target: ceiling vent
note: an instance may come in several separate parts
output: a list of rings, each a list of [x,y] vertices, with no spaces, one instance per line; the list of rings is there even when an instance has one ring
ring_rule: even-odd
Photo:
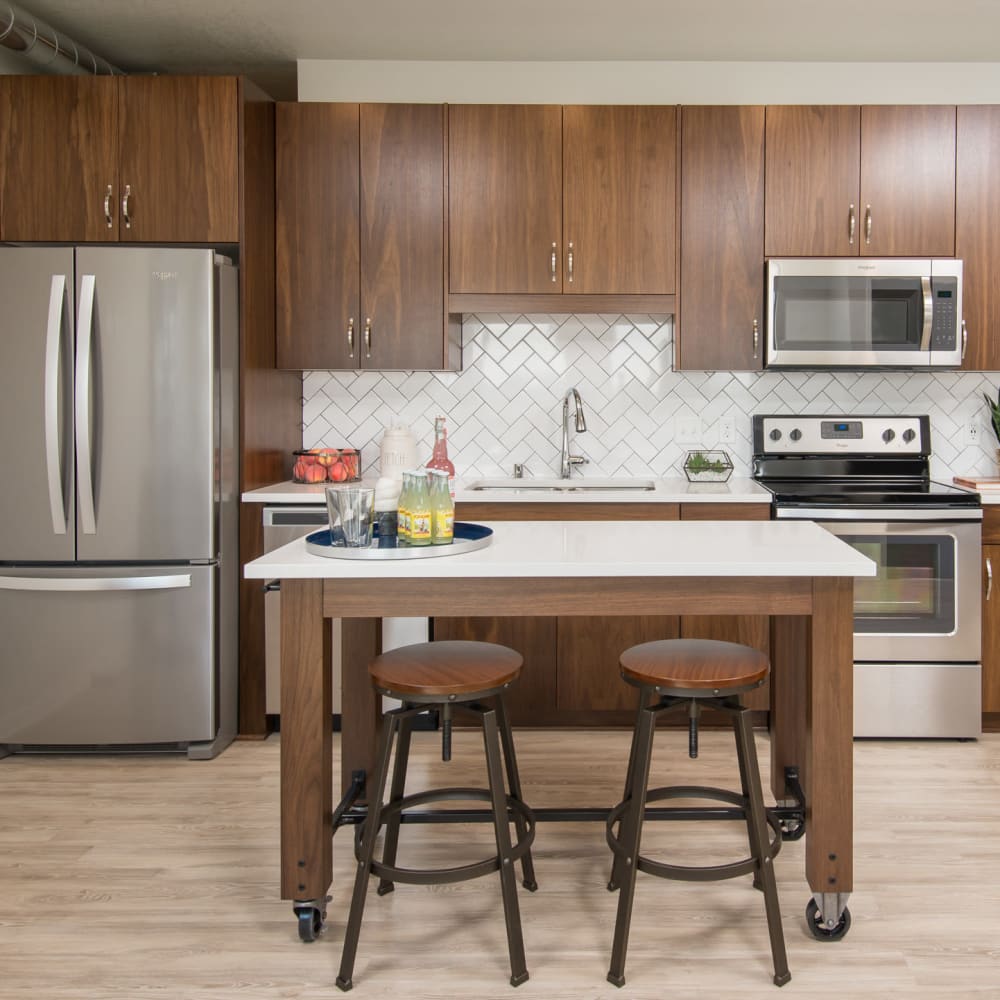
[[[41,72],[68,75],[121,75],[122,71],[34,16],[13,4],[0,2],[0,44],[18,54]]]

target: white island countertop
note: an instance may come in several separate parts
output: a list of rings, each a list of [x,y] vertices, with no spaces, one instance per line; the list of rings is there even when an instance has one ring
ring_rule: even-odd
[[[456,486],[455,502],[462,503],[576,503],[580,502],[617,503],[771,503],[771,493],[751,479],[734,477],[723,483],[692,483],[681,477],[656,478],[652,477],[634,477],[651,481],[655,484],[654,490],[577,490],[570,492],[539,490],[530,488],[531,478],[525,479],[525,488],[469,490],[466,485],[476,480],[459,481]],[[242,501],[266,504],[323,504],[325,497],[325,488],[333,484],[303,484],[287,481],[243,493]],[[576,476],[564,482],[571,488],[587,484],[587,477]],[[366,481],[365,485],[374,486],[374,481]]]
[[[876,564],[823,528],[808,521],[670,521],[666,522],[604,521],[504,521],[487,525],[495,531],[490,546],[452,556],[391,560],[339,559],[310,554],[301,538],[247,563],[244,576],[256,579],[334,578],[341,579],[406,579],[568,577],[836,577],[875,576]]]

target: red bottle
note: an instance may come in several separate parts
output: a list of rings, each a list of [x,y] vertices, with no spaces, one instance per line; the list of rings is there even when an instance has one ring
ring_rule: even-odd
[[[445,419],[442,415],[435,418],[435,441],[431,458],[426,464],[427,469],[436,469],[446,472],[448,476],[449,492],[453,500],[455,495],[455,468],[448,456],[447,447],[447,432],[445,426]]]

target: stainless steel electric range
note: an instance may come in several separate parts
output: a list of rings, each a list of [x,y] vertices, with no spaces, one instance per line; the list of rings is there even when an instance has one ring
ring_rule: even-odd
[[[981,600],[980,557],[982,510],[979,494],[930,479],[930,428],[927,416],[753,416],[754,478],[773,493],[774,518],[814,520],[875,561],[877,576],[855,580],[854,611],[854,736],[973,738],[981,733]]]

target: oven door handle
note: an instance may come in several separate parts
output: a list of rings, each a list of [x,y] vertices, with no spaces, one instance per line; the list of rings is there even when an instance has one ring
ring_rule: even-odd
[[[882,509],[832,508],[788,508],[778,507],[775,511],[775,519],[790,520],[874,522],[933,522],[944,523],[956,521],[983,521],[982,508],[920,508],[908,509],[888,508]]]
[[[931,347],[931,340],[933,321],[933,298],[930,277],[920,277],[923,299],[923,327],[920,346],[920,351],[929,352]]]

